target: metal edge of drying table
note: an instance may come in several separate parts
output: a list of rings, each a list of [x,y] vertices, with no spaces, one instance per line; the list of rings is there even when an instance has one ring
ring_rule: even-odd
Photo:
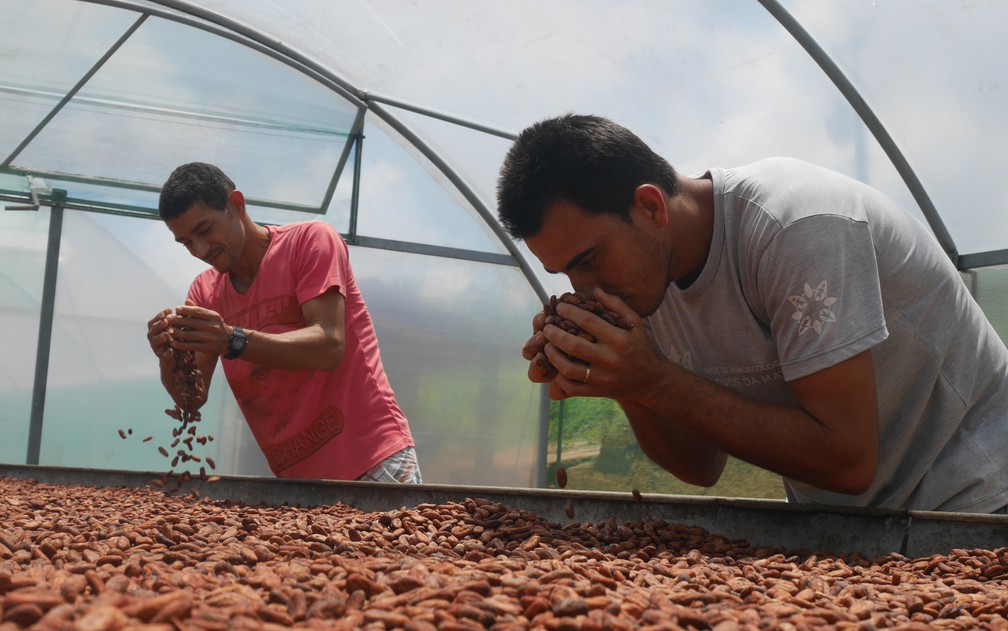
[[[201,497],[253,505],[312,507],[341,503],[372,513],[481,498],[528,512],[561,525],[604,522],[613,519],[618,523],[653,519],[699,527],[732,540],[745,540],[752,546],[835,554],[859,553],[870,559],[895,552],[913,558],[948,553],[955,549],[996,549],[1008,545],[1008,516],[801,505],[780,500],[568,490],[426,484],[407,485],[360,482],[283,479],[270,477],[222,475],[213,483],[194,477],[176,493],[182,495],[197,489]],[[0,465],[0,476],[54,484],[137,488],[149,485],[163,473],[24,465]]]

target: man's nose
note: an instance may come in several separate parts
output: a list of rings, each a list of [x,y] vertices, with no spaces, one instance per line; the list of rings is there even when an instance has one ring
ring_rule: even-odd
[[[191,253],[196,257],[200,259],[204,259],[210,247],[205,242],[199,241],[193,241],[190,247]]]

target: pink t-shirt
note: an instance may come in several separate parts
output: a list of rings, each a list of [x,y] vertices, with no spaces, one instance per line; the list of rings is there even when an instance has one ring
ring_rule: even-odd
[[[272,471],[279,477],[354,480],[382,460],[407,447],[414,445],[406,418],[397,403],[382,364],[373,324],[351,270],[347,245],[337,231],[324,222],[316,221],[269,227],[270,243],[254,281],[245,296],[235,291],[227,275],[210,268],[195,277],[188,294],[196,304],[218,312],[228,324],[266,333],[280,333],[306,327],[300,305],[335,287],[345,298],[345,351],[339,366],[334,371],[297,371],[266,368],[241,359],[222,360],[225,374],[238,404]]]

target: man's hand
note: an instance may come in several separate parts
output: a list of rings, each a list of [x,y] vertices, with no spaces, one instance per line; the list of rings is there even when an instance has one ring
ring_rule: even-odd
[[[546,383],[552,380],[556,375],[556,371],[550,364],[548,359],[542,350],[547,342],[543,332],[544,321],[546,316],[545,311],[540,311],[533,317],[533,334],[523,346],[523,357],[530,362],[528,376],[533,383]]]
[[[558,374],[558,370],[546,354],[546,346],[549,342],[544,333],[545,326],[552,326],[592,344],[596,343],[596,338],[588,331],[572,320],[565,317],[562,312],[572,307],[595,316],[610,325],[624,329],[630,329],[635,326],[629,319],[608,309],[599,301],[580,293],[565,293],[560,296],[552,296],[541,312],[537,313],[533,320],[533,335],[525,344],[522,351],[523,357],[531,362],[529,370],[529,378],[534,382],[551,382]],[[582,382],[588,382],[590,374],[590,367],[586,366]],[[555,390],[557,397],[562,398],[562,392]]]
[[[168,318],[172,313],[172,309],[168,308],[155,315],[148,323],[148,330],[147,337],[152,350],[157,357],[162,361],[169,361],[172,357],[171,336],[168,332],[169,326]]]
[[[597,289],[594,297],[610,315],[616,315],[617,325],[600,316],[570,304],[560,303],[556,306],[557,314],[572,323],[592,337],[595,342],[570,333],[556,326],[546,325],[542,331],[546,341],[544,353],[560,374],[551,382],[550,395],[553,399],[574,396],[602,396],[619,400],[634,397],[643,386],[654,381],[647,376],[661,370],[664,362],[653,347],[639,316],[620,299]]]
[[[166,317],[171,346],[177,350],[194,351],[214,356],[224,356],[228,351],[233,327],[225,323],[222,317],[215,311],[197,306],[188,298],[185,304],[176,308],[174,313],[169,313]]]
[[[186,359],[177,351],[195,350],[190,342],[185,341],[186,336],[191,336],[192,331],[180,328],[190,324],[185,317],[178,315],[177,310],[198,309],[191,300],[187,300],[185,307],[178,307],[174,313],[170,308],[157,313],[148,323],[148,340],[152,350],[159,359],[161,370],[161,380],[166,390],[178,406],[188,410],[197,409],[205,403],[217,357],[216,355],[201,353],[194,354],[194,359],[197,364],[195,372],[197,381],[192,395],[183,392],[182,375],[176,374],[177,362]]]

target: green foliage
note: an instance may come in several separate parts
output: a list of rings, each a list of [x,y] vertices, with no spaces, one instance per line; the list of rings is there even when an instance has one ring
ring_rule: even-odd
[[[551,403],[549,436],[550,442],[547,480],[554,481],[558,460],[568,473],[568,488],[607,491],[630,491],[634,489],[646,493],[784,499],[783,485],[778,475],[730,457],[720,480],[715,486],[708,488],[686,484],[654,463],[643,454],[621,408],[613,400],[598,398],[575,398]],[[558,445],[557,435],[563,437]]]
[[[551,443],[556,443],[557,435],[562,420],[563,441],[575,440],[579,441],[599,442],[602,436],[624,426],[628,429],[626,418],[618,404],[610,399],[598,398],[575,398],[557,402],[551,402],[549,435]]]

